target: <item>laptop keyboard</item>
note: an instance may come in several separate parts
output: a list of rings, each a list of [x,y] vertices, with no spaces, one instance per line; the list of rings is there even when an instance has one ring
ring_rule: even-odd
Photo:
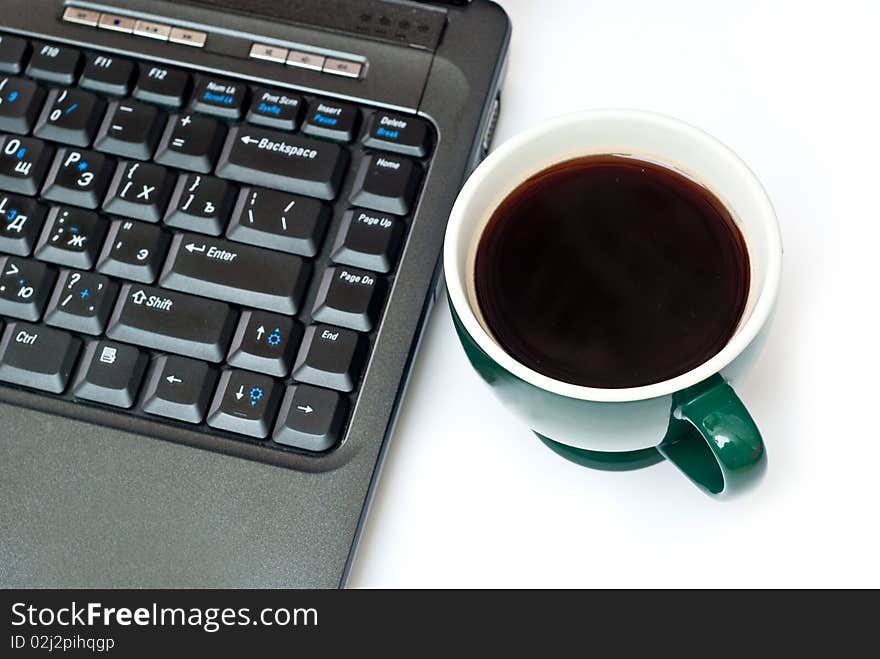
[[[425,172],[432,145],[430,126],[416,117],[143,61],[0,34],[0,386],[21,387],[239,441],[259,442],[282,451],[330,451],[344,436]]]

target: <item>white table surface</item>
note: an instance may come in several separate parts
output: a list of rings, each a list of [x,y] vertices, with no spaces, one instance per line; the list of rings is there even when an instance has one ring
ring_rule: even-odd
[[[545,448],[499,404],[471,370],[454,334],[448,310],[438,303],[421,350],[350,581],[351,587],[425,587],[880,586],[880,327],[880,102],[880,15],[873,0],[820,2],[742,0],[718,3],[701,0],[499,0],[513,20],[514,32],[496,145],[553,115],[587,107],[635,107],[668,113],[708,130],[738,152],[762,179],[777,209],[785,247],[784,275],[777,314],[760,364],[737,388],[764,432],[770,467],[761,487],[744,498],[721,504],[701,494],[668,463],[629,473],[597,472],[568,463]]]

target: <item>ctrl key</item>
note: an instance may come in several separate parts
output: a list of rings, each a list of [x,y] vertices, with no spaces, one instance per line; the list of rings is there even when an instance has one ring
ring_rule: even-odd
[[[213,400],[208,413],[208,425],[215,428],[262,439],[269,435],[277,408],[279,395],[275,381],[269,377],[241,370],[226,370],[222,374]]]
[[[78,357],[81,346],[80,340],[63,331],[15,321],[7,326],[0,340],[0,380],[23,386],[58,394],[65,390]]]

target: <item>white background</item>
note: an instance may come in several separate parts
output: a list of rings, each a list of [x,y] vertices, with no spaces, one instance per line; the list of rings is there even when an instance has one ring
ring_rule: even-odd
[[[784,274],[777,315],[759,366],[737,387],[763,431],[769,454],[768,476],[753,494],[724,504],[702,495],[668,463],[629,473],[593,472],[562,460],[543,446],[500,405],[471,370],[454,335],[448,310],[440,303],[431,320],[350,581],[352,587],[423,587],[880,586],[880,384],[880,332],[877,322],[880,299],[880,19],[873,0],[821,2],[666,0],[500,0],[513,21],[514,31],[496,145],[554,115],[583,108],[630,107],[669,113],[703,128],[736,150],[762,179],[777,209],[785,247]]]

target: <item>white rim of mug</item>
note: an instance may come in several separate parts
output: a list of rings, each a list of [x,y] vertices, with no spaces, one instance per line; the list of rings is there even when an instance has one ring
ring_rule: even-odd
[[[468,334],[493,361],[517,377],[541,389],[566,397],[596,402],[630,402],[668,395],[698,383],[721,371],[741,354],[759,333],[772,312],[781,280],[782,244],[776,215],[767,193],[757,177],[741,158],[723,143],[697,127],[669,116],[648,111],[627,109],[600,109],[566,114],[512,137],[492,152],[474,171],[461,190],[450,214],[444,245],[444,265],[448,295],[457,315]],[[749,317],[723,349],[701,365],[681,375],[653,384],[624,388],[601,388],[581,386],[551,378],[529,368],[507,353],[485,329],[476,317],[457,265],[458,244],[468,209],[476,193],[499,164],[528,142],[539,141],[543,135],[574,123],[622,118],[653,123],[661,130],[672,130],[712,148],[749,187],[760,212],[761,221],[766,227],[768,261],[763,285]],[[479,233],[471,239],[478,240],[486,226],[484,221]],[[544,165],[533,173],[541,171],[549,165]]]

